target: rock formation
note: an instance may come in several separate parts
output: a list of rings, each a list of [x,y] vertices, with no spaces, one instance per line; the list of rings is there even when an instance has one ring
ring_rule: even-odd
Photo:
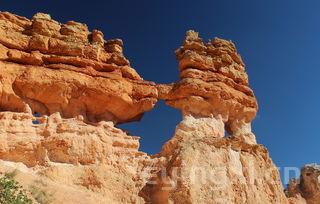
[[[157,91],[152,82],[144,81],[130,65],[128,60],[123,55],[123,42],[118,39],[104,40],[102,32],[97,30],[90,32],[85,24],[69,21],[63,25],[51,19],[50,15],[38,13],[31,20],[2,11],[0,15],[0,65],[1,69],[0,76],[0,111],[24,111],[30,107],[33,112],[37,112],[43,115],[50,115],[58,111],[63,117],[70,118],[81,115],[88,121],[95,122],[104,120],[118,123],[138,120],[144,113],[152,108],[157,100]]]
[[[252,143],[256,143],[254,135],[251,134],[251,127],[250,123],[256,115],[257,109],[257,102],[252,90],[250,89],[247,75],[245,71],[245,66],[240,56],[237,52],[235,46],[232,42],[217,38],[205,43],[199,37],[197,32],[192,31],[188,31],[182,46],[176,51],[176,55],[179,62],[180,74],[180,81],[171,87],[159,86],[160,97],[166,100],[167,104],[181,110],[184,115],[192,115],[202,117],[212,117],[221,116],[225,124],[227,129],[231,135],[242,135],[247,134],[246,140]]]
[[[17,179],[27,188],[39,203],[35,189],[47,192],[52,203],[80,204],[103,203],[204,203],[287,204],[288,200],[284,194],[278,171],[264,146],[257,144],[255,136],[251,130],[251,122],[257,113],[257,101],[249,85],[244,63],[232,42],[216,38],[205,44],[195,31],[188,31],[182,46],[176,52],[180,70],[180,81],[170,84],[157,84],[143,80],[130,65],[128,60],[122,55],[123,43],[120,39],[104,40],[102,31],[94,30],[90,33],[86,25],[71,21],[61,25],[46,14],[38,13],[31,20],[5,12],[0,12],[0,174],[18,169]],[[144,112],[151,110],[158,99],[164,99],[168,105],[181,110],[183,119],[176,129],[174,136],[166,143],[158,154],[150,155],[139,151],[139,137],[131,136],[113,125],[140,119]],[[225,130],[230,134],[225,138]],[[312,199],[316,194],[308,194]],[[28,188],[36,184],[37,188]]]
[[[46,185],[45,190],[54,196],[54,203],[142,203],[143,199],[137,195],[147,181],[145,175],[149,171],[147,167],[161,161],[161,159],[152,159],[145,153],[138,151],[139,145],[138,137],[129,136],[121,130],[114,127],[112,122],[102,122],[89,125],[84,122],[82,117],[67,119],[61,118],[60,114],[56,113],[46,117],[34,118],[31,114],[26,113],[0,112],[0,158],[2,159],[0,163],[0,173],[8,172],[18,169],[23,183],[28,187],[35,184],[40,181]],[[37,120],[40,124],[32,124],[32,120]]]
[[[162,150],[157,156],[166,158],[167,162],[163,170],[153,180],[155,184],[144,186],[143,195],[148,202],[153,203],[245,203],[288,203],[284,195],[278,172],[271,160],[266,149],[262,146],[257,144],[250,124],[257,112],[257,100],[248,85],[248,80],[243,63],[232,42],[216,38],[204,44],[195,31],[188,31],[182,46],[176,52],[180,70],[180,81],[172,85],[158,85],[159,97],[166,100],[167,104],[181,110],[183,114],[183,121],[177,126],[175,134],[172,139],[165,144]],[[229,132],[230,136],[225,138],[225,131]]]
[[[302,168],[301,173],[300,179],[292,179],[288,185],[287,192],[288,196],[289,196],[292,203],[301,204],[307,203],[308,204],[316,204],[320,203],[320,166],[315,164],[309,164],[311,165],[307,165]]]

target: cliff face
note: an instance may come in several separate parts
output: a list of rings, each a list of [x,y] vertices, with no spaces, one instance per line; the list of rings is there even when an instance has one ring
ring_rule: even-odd
[[[89,32],[86,25],[71,21],[61,25],[46,14],[36,14],[31,20],[2,11],[0,18],[0,169],[2,173],[18,169],[17,179],[28,189],[31,184],[50,194],[52,203],[244,203],[289,203],[282,189],[279,173],[271,160],[265,147],[256,143],[256,139],[251,130],[251,122],[257,113],[257,101],[249,85],[244,63],[232,42],[216,38],[205,44],[195,31],[188,31],[183,44],[176,52],[180,70],[180,80],[172,84],[157,84],[143,80],[131,66],[122,53],[123,43],[120,39],[104,40],[102,32],[95,30]],[[158,154],[150,155],[139,151],[139,137],[131,136],[113,125],[140,119],[144,112],[151,110],[158,99],[164,99],[168,105],[181,110],[183,119],[176,129],[175,133]],[[225,136],[226,131],[230,134]]]
[[[140,189],[144,186],[147,181],[148,171],[147,167],[162,161],[156,158],[152,160],[147,154],[138,151],[139,145],[138,137],[129,136],[121,130],[114,127],[112,122],[102,122],[90,125],[85,123],[81,117],[69,119],[63,119],[58,112],[47,117],[42,117],[34,118],[30,113],[0,112],[0,172],[3,173],[12,171],[18,169],[18,177],[27,189],[40,182],[46,185],[36,187],[44,191],[48,194],[52,194],[53,203],[143,203],[143,199],[138,196]],[[40,124],[32,124],[36,119]]]
[[[117,122],[126,122],[139,119],[145,111],[151,110],[157,100],[157,91],[152,82],[144,81],[130,65],[128,60],[123,56],[122,49],[123,44],[121,40],[117,39],[105,41],[102,32],[97,30],[90,32],[85,24],[70,21],[65,24],[61,24],[53,20],[46,14],[36,14],[31,20],[7,13],[0,13],[0,58],[1,62],[0,85],[0,106],[2,111],[16,111],[20,112],[27,111],[28,107],[42,115],[48,115],[58,112],[64,117],[69,118],[81,115],[88,121],[96,122],[101,120]]]
[[[266,149],[260,145],[247,143],[233,136],[226,138],[224,137],[224,127],[221,118],[196,118],[187,115],[177,127],[174,137],[168,142],[164,146],[159,156],[165,157],[167,162],[160,173],[153,179],[154,183],[147,185],[143,190],[146,200],[152,203],[170,203],[232,203],[287,203],[281,184],[278,172],[271,160]]]

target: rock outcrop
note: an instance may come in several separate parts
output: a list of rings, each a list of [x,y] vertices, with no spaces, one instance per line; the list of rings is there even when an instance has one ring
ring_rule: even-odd
[[[292,203],[302,204],[306,203],[307,204],[316,204],[320,203],[320,166],[315,164],[311,164],[309,165],[305,165],[301,170],[301,174],[300,179],[292,179],[288,185],[287,192],[288,195]]]
[[[232,42],[216,38],[204,44],[195,31],[188,31],[183,46],[176,51],[180,69],[180,81],[172,84],[157,84],[143,80],[131,66],[122,53],[123,45],[121,40],[104,40],[102,32],[95,30],[89,32],[86,25],[72,21],[62,24],[52,20],[48,14],[36,14],[31,20],[2,11],[0,19],[0,173],[18,169],[17,179],[26,187],[40,184],[41,191],[48,191],[53,203],[162,203],[209,203],[284,204],[288,203],[282,187],[278,171],[264,146],[257,144],[255,136],[251,130],[251,123],[257,112],[257,101],[249,85],[244,63]],[[116,124],[137,120],[147,111],[151,110],[158,99],[164,99],[168,105],[181,110],[183,119],[176,129],[174,136],[166,143],[158,154],[150,155],[139,151],[139,137],[132,136],[114,126]],[[225,136],[226,130],[230,135]]]
[[[97,30],[90,32],[85,24],[69,21],[63,25],[51,19],[50,15],[38,13],[31,20],[5,12],[0,12],[0,65],[1,69],[0,76],[0,111],[26,111],[30,107],[32,111],[45,115],[49,115],[59,111],[63,117],[71,118],[81,115],[88,121],[95,122],[104,120],[121,123],[140,119],[144,112],[152,109],[157,100],[157,90],[152,82],[144,81],[130,65],[128,60],[123,55],[123,42],[118,39],[104,40],[102,32]]]
[[[167,163],[159,173],[151,179],[151,184],[145,186],[142,194],[147,202],[156,204],[167,203],[207,203],[228,204],[241,203],[252,204],[257,203],[261,204],[274,203],[286,204],[287,200],[283,192],[278,170],[272,162],[266,149],[261,145],[246,143],[236,137],[223,138],[224,134],[224,126],[222,118],[196,118],[189,115],[178,125],[174,137],[166,143],[158,156],[166,158]]]
[[[237,135],[251,132],[251,127],[250,123],[256,115],[257,109],[257,102],[252,90],[250,89],[247,75],[245,71],[245,66],[240,56],[237,52],[235,46],[231,41],[215,38],[206,43],[202,41],[197,32],[192,31],[188,31],[182,46],[176,51],[176,55],[179,62],[180,74],[180,81],[171,86],[159,86],[160,97],[166,100],[167,104],[181,110],[184,116],[190,114],[201,117],[221,116],[226,125],[226,129],[230,134]],[[246,139],[255,144],[255,136],[250,134]]]
[[[180,81],[170,85],[158,85],[159,97],[166,100],[167,104],[181,110],[183,115],[183,121],[177,126],[175,134],[164,146],[162,150],[157,156],[166,158],[166,164],[157,175],[152,178],[151,185],[146,185],[142,191],[142,195],[148,203],[248,203],[288,203],[284,194],[278,171],[269,156],[267,151],[263,146],[256,144],[256,139],[251,130],[251,122],[257,113],[257,101],[248,84],[248,78],[245,72],[244,65],[232,42],[216,38],[204,44],[195,31],[188,31],[182,46],[176,52],[180,70]],[[229,137],[225,137],[225,131],[229,132]]]
[[[40,181],[45,184],[47,193],[53,195],[53,203],[142,203],[143,199],[138,196],[140,189],[146,184],[148,177],[148,167],[162,160],[160,159],[152,159],[145,153],[138,151],[139,145],[139,137],[129,136],[121,130],[114,127],[112,122],[102,122],[90,125],[84,123],[83,118],[62,119],[59,113],[55,113],[48,117],[42,117],[36,118],[30,114],[24,113],[0,112],[0,159],[11,162],[0,162],[0,172],[12,171],[16,169],[20,172],[18,176],[22,178],[22,182],[28,186],[35,185]],[[32,124],[36,120],[41,124]],[[63,196],[66,192],[71,195]]]

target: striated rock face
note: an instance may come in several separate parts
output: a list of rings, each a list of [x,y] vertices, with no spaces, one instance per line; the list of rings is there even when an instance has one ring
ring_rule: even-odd
[[[167,104],[181,110],[183,115],[183,120],[177,127],[173,138],[164,145],[162,151],[154,157],[159,158],[165,158],[166,163],[150,180],[142,190],[140,195],[145,199],[146,203],[219,203],[223,204],[244,203],[289,203],[283,192],[278,170],[272,162],[266,149],[261,145],[256,144],[255,136],[252,132],[250,123],[254,118],[257,111],[257,103],[253,93],[248,84],[248,80],[241,57],[237,53],[233,43],[219,39],[215,39],[205,45],[195,31],[188,31],[183,46],[176,51],[180,69],[180,81],[174,84],[166,85],[157,85],[159,97],[166,100]],[[229,131],[230,137],[225,137],[225,131]]]
[[[35,118],[31,115],[27,113],[0,112],[1,136],[1,146],[0,153],[3,159],[12,161],[21,162],[29,166],[43,165],[48,161],[63,163],[68,163],[76,165],[81,164],[86,165],[98,162],[111,161],[107,157],[114,156],[125,157],[132,154],[140,155],[146,155],[138,150],[139,146],[138,137],[129,136],[121,130],[114,127],[112,122],[102,122],[92,125],[88,125],[83,122],[83,118],[66,119],[62,119],[59,113],[55,113],[48,117]],[[41,124],[32,124],[33,121],[37,121]]]
[[[300,179],[296,180],[296,179],[291,180],[289,184],[288,185],[287,192],[289,197],[293,204],[294,203],[299,203],[316,204],[320,203],[320,166],[315,164],[311,164],[304,166],[301,170],[301,174]]]
[[[250,122],[254,119],[258,108],[256,99],[248,84],[248,77],[245,71],[245,66],[240,56],[237,52],[235,46],[232,42],[217,38],[205,43],[199,37],[197,32],[192,31],[188,31],[182,46],[176,51],[176,55],[179,62],[180,74],[180,81],[171,86],[159,86],[160,97],[166,100],[167,104],[181,110],[184,115],[192,114],[196,116],[205,117],[216,116],[220,115],[226,124],[226,128],[230,134],[238,134],[244,132],[251,132]],[[249,135],[247,140],[251,142],[255,143],[254,135]]]
[[[195,31],[188,31],[183,46],[176,51],[180,69],[180,81],[172,84],[157,84],[143,80],[131,66],[123,54],[123,44],[121,40],[104,40],[102,32],[95,30],[89,32],[86,25],[72,21],[62,24],[51,19],[49,15],[38,13],[30,20],[3,11],[0,15],[0,174],[18,169],[17,179],[28,189],[38,202],[35,189],[39,189],[51,196],[51,203],[81,204],[112,203],[152,203],[159,204],[179,203],[267,204],[288,204],[282,187],[278,172],[267,151],[263,146],[256,143],[255,135],[251,132],[251,122],[257,113],[257,102],[248,82],[248,78],[242,61],[233,43],[219,38],[204,44]],[[174,136],[166,143],[157,155],[149,155],[139,151],[139,137],[132,136],[114,126],[115,124],[138,120],[144,112],[151,110],[158,99],[164,99],[169,105],[181,110],[183,119],[176,129]],[[226,130],[230,136],[225,136]]]
[[[147,181],[149,174],[147,167],[161,161],[161,159],[152,159],[145,153],[138,151],[139,146],[138,137],[129,136],[121,130],[114,127],[112,122],[102,122],[92,125],[85,124],[82,118],[63,119],[58,112],[48,117],[34,118],[31,114],[23,113],[0,112],[0,156],[2,160],[14,162],[15,163],[0,163],[0,172],[11,171],[18,168],[23,183],[32,185],[39,180],[50,186],[45,190],[54,195],[54,203],[142,203],[143,199],[137,195]],[[32,120],[37,120],[40,124],[32,125]],[[72,194],[76,191],[75,195],[64,196],[65,192]]]
[[[205,43],[199,37],[197,32],[192,31],[188,31],[182,46],[176,51],[176,55],[179,62],[180,74],[180,81],[174,85],[170,91],[163,96],[168,104],[179,109],[185,114],[191,114],[200,116],[221,115],[224,121],[229,121],[242,120],[246,122],[252,121],[256,114],[257,110],[257,103],[253,92],[248,85],[248,77],[245,71],[245,66],[240,56],[237,52],[235,46],[232,42],[217,38]]]
[[[97,30],[90,32],[85,24],[70,21],[65,24],[61,24],[51,19],[49,15],[38,13],[30,20],[5,12],[0,12],[0,65],[1,69],[0,76],[0,110],[7,111],[26,111],[28,105],[33,112],[37,112],[43,115],[49,115],[59,111],[63,117],[71,118],[81,115],[88,121],[94,122],[103,120],[112,121],[118,123],[139,120],[145,111],[151,110],[157,100],[157,91],[152,82],[144,81],[130,65],[128,60],[122,55],[123,45],[121,40],[117,39],[105,41],[102,32]]]
[[[166,166],[152,179],[157,184],[146,185],[143,190],[145,199],[149,203],[213,203],[225,204],[242,203],[250,204],[259,203],[288,203],[283,191],[278,171],[272,162],[266,149],[261,145],[245,143],[236,137],[222,138],[224,134],[224,127],[222,118],[195,118],[192,116],[186,116],[182,122],[177,127],[174,137],[168,142],[164,146],[158,156],[164,157],[168,160]]]

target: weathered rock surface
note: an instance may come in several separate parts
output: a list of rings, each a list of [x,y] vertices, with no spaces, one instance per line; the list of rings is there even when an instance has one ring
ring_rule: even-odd
[[[282,188],[278,172],[264,147],[256,143],[255,135],[251,132],[251,122],[257,113],[257,101],[249,86],[243,63],[233,43],[218,38],[204,44],[195,31],[189,31],[183,44],[176,52],[180,69],[180,81],[169,85],[144,81],[130,65],[128,60],[122,55],[123,45],[121,40],[104,40],[102,32],[95,30],[89,32],[86,25],[71,21],[61,25],[46,14],[38,13],[30,20],[2,11],[0,20],[0,173],[18,169],[17,179],[28,189],[31,184],[52,196],[52,203],[81,203],[85,204],[102,203],[184,203],[263,204],[288,203]],[[158,99],[164,99],[169,105],[182,110],[183,120],[177,127],[173,138],[164,145],[162,151],[155,155],[149,155],[139,151],[139,139],[115,127],[115,123],[123,123],[139,119],[145,111],[151,110]],[[227,138],[226,131],[230,134]]]
[[[121,130],[114,127],[112,122],[102,122],[90,125],[83,122],[82,118],[64,119],[57,113],[48,117],[34,118],[31,114],[23,113],[0,112],[0,159],[13,162],[15,163],[4,163],[0,164],[0,172],[4,172],[16,168],[21,171],[23,177],[29,177],[27,181],[21,180],[29,184],[34,184],[38,180],[43,180],[49,187],[47,190],[54,194],[54,203],[142,203],[143,199],[138,196],[140,189],[145,185],[151,174],[148,168],[157,163],[162,163],[161,159],[152,159],[145,153],[138,151],[139,146],[138,137],[129,136]],[[71,194],[75,192],[78,194],[64,199],[64,190]],[[31,121],[38,121],[40,124],[33,125]],[[83,195],[84,200],[79,201]],[[61,189],[59,184],[63,184]],[[94,198],[97,194],[98,198]]]
[[[177,127],[174,137],[166,143],[158,156],[167,158],[167,164],[158,175],[153,177],[153,181],[157,184],[146,185],[143,190],[143,196],[148,203],[201,203],[199,204],[212,203],[226,204],[241,203],[252,204],[257,203],[261,204],[270,203],[287,203],[280,180],[279,173],[269,156],[267,150],[261,145],[245,143],[236,137],[222,138],[224,134],[224,126],[222,118],[196,118],[187,115]]]
[[[248,77],[245,71],[245,66],[240,56],[237,52],[235,46],[232,42],[217,38],[205,43],[199,37],[197,32],[192,31],[188,31],[182,46],[176,51],[176,55],[179,62],[180,74],[180,81],[173,85],[172,89],[163,90],[160,95],[166,100],[167,104],[181,110],[185,114],[191,114],[199,116],[221,115],[224,121],[232,122],[236,120],[248,122],[251,122],[255,116],[257,111],[257,102],[253,93],[248,84]]]
[[[181,110],[184,115],[193,115],[199,117],[221,116],[228,132],[232,135],[237,136],[249,143],[256,143],[255,137],[251,130],[251,122],[255,117],[258,107],[256,99],[252,91],[249,86],[248,77],[245,71],[245,66],[239,54],[237,53],[235,45],[230,41],[216,38],[206,43],[204,43],[197,32],[192,31],[188,31],[182,46],[176,51],[176,55],[179,62],[180,74],[180,82],[169,85],[158,85],[159,97],[165,100],[167,104]]]
[[[288,183],[287,193],[292,203],[303,204],[303,203],[312,204],[316,204],[320,203],[320,166],[315,164],[305,165],[301,170],[301,174],[300,179],[296,180],[296,179],[291,180],[289,184]]]
[[[38,13],[31,20],[5,12],[0,12],[0,19],[0,110],[23,112],[28,105],[33,112],[37,112],[43,115],[49,115],[59,111],[63,117],[71,118],[81,115],[87,120],[94,122],[103,120],[121,123],[140,119],[144,112],[152,109],[157,100],[157,90],[152,82],[144,81],[130,65],[128,60],[123,55],[123,42],[118,39],[105,41],[102,32],[97,30],[90,32],[85,24],[70,21],[65,24],[61,24],[51,19],[49,15]]]

